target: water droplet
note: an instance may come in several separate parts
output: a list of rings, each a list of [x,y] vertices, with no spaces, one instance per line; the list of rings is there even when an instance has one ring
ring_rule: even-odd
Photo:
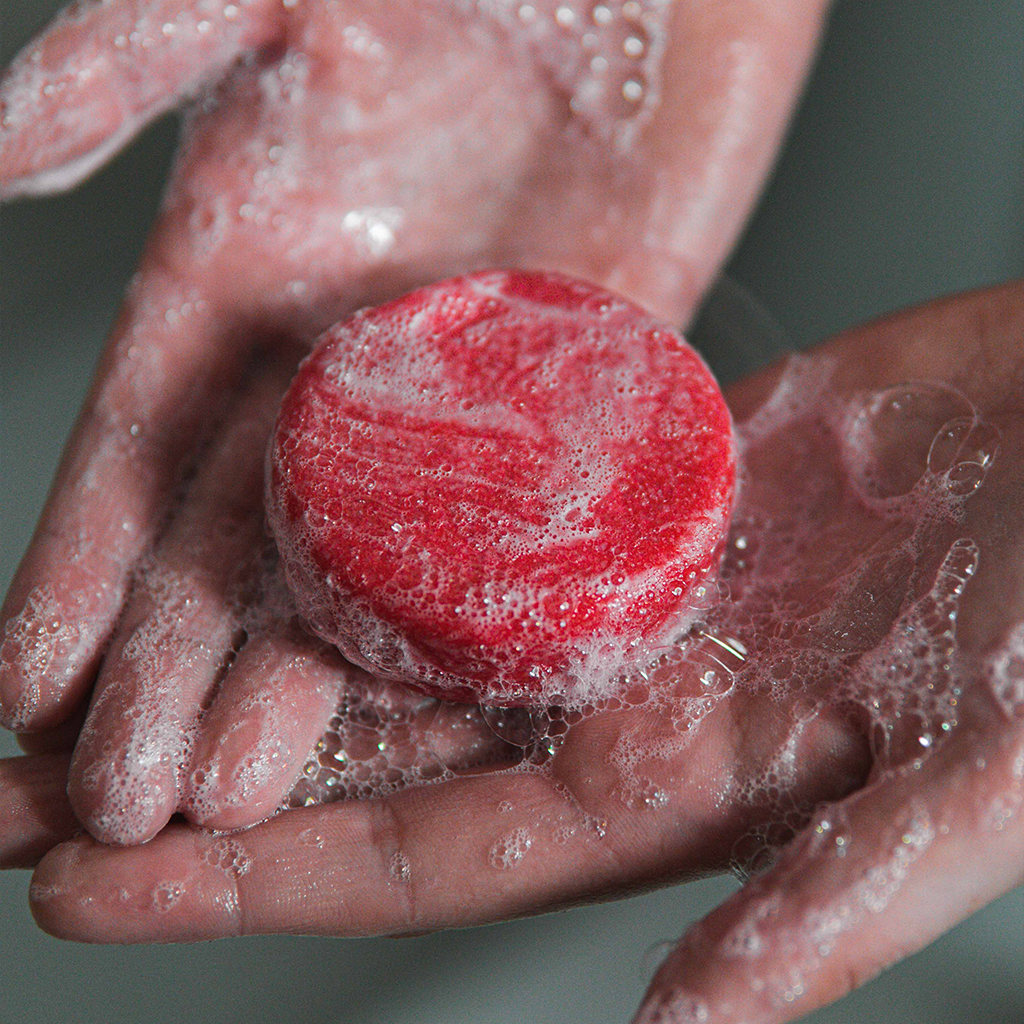
[[[634,78],[629,78],[623,85],[623,98],[632,103],[638,103],[643,97],[643,85]]]
[[[302,845],[319,849],[324,848],[324,838],[315,828],[308,828],[299,833],[297,837],[298,842]]]
[[[556,10],[555,17],[556,22],[563,28],[569,28],[574,24],[576,16],[572,8],[567,6],[561,6]]]
[[[976,463],[966,462],[953,467],[947,475],[947,489],[951,494],[961,497],[968,497],[980,488],[986,474],[984,466]]]
[[[163,882],[157,884],[153,889],[151,898],[153,908],[159,912],[166,912],[170,910],[178,903],[185,892],[185,886],[178,882]]]
[[[623,49],[626,56],[633,58],[637,58],[643,55],[645,48],[644,42],[639,37],[630,35],[626,38],[623,44]]]

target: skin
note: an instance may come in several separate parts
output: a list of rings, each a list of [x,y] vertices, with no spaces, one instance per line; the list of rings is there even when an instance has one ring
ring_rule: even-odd
[[[206,832],[174,823],[147,845],[118,850],[82,834],[63,843],[74,816],[59,795],[68,759],[55,755],[5,761],[6,858],[30,864],[46,849],[33,878],[33,910],[44,929],[65,937],[99,942],[178,941],[245,933],[402,934],[489,921],[615,895],[721,867],[752,824],[770,817],[769,808],[720,800],[723,780],[757,774],[791,733],[792,720],[761,696],[738,692],[721,701],[679,757],[653,761],[657,781],[671,792],[670,814],[642,810],[624,799],[621,776],[608,756],[623,735],[639,731],[649,743],[657,741],[656,723],[644,708],[594,715],[570,731],[545,775],[480,774],[375,800],[291,810],[232,838],[234,849]],[[820,714],[799,738],[792,798],[818,810],[779,860],[684,937],[656,975],[639,1020],[657,1020],[656,1010],[702,1000],[714,1021],[787,1020],[835,999],[1023,880],[1024,726],[1010,705],[1000,704],[984,680],[975,677],[965,689],[953,736],[922,760],[873,761],[855,719]],[[961,604],[958,638],[963,654],[985,657],[1024,616],[1020,582],[1024,545],[1018,526],[1024,468],[1024,363],[1017,343],[1024,326],[1024,284],[943,300],[840,336],[811,357],[838,359],[834,388],[838,396],[913,379],[945,380],[970,397],[1001,432],[1000,451],[962,526],[988,553]],[[823,959],[808,940],[808,921],[832,908],[862,908],[864,879],[881,867],[908,869],[882,909],[852,914]],[[517,810],[506,823],[527,822],[537,838],[515,872],[495,872],[486,855],[497,833],[494,810],[506,800]],[[726,397],[741,418],[771,393],[778,369],[737,384]],[[753,920],[763,949],[758,957],[738,960],[727,939]],[[819,825],[844,821],[850,843],[844,858],[828,854]],[[153,892],[171,878],[182,892],[172,915],[153,908]],[[796,971],[803,982],[799,1000],[780,1003],[772,981]],[[914,817],[926,819],[931,836],[900,861]],[[588,832],[579,809],[602,822],[602,838]],[[398,853],[404,858],[408,880],[398,884],[393,868]],[[558,824],[577,830],[569,844],[554,839]],[[683,692],[695,683],[683,669],[673,681]],[[251,865],[243,874],[229,869],[238,856]]]
[[[229,667],[241,628],[232,599],[247,590],[243,567],[262,542],[261,443],[298,356],[318,332],[354,308],[462,270],[506,263],[561,269],[612,287],[673,322],[686,322],[733,240],[768,168],[809,60],[822,14],[821,3],[798,4],[778,16],[756,4],[674,6],[661,71],[663,96],[627,148],[608,135],[620,122],[574,116],[550,73],[561,52],[509,44],[505,25],[436,5],[410,4],[406,16],[377,25],[358,7],[292,7],[254,0],[228,21],[197,5],[119,3],[87,6],[75,17],[60,19],[13,64],[4,81],[0,172],[3,194],[14,197],[53,187],[58,168],[77,173],[103,145],[97,126],[116,136],[213,79],[239,54],[257,52],[256,62],[237,65],[193,112],[164,202],[36,532],[3,605],[9,638],[0,657],[0,713],[34,750],[50,745],[46,735],[92,702],[71,771],[72,804],[93,834],[106,842],[137,843],[156,835],[177,808],[189,808],[188,764],[216,739],[197,717],[227,667],[213,718],[245,718],[247,657]],[[338,699],[338,688],[304,689],[288,728],[296,743],[278,762],[293,776]],[[402,209],[386,252],[358,228],[364,211]],[[115,769],[127,762],[150,766],[132,790],[133,816],[126,821]],[[421,40],[442,37],[449,57],[442,69]],[[365,56],[344,35],[354,22],[371,42]],[[269,812],[281,793],[277,778],[255,803]],[[308,69],[302,99],[287,90],[302,65]],[[213,814],[195,815],[206,824],[227,824],[221,798]],[[144,557],[155,588],[132,580]],[[123,68],[137,18],[146,27]],[[183,27],[167,38],[162,28],[177,11]],[[182,501],[178,482],[194,472],[195,481]],[[39,615],[58,626],[34,632]]]
[[[71,767],[72,804],[89,829],[108,841],[137,842],[158,831],[176,806],[209,825],[247,824],[273,809],[337,699],[339,686],[357,686],[323,650],[297,640],[289,622],[266,622],[234,662],[190,747],[183,740],[238,628],[230,597],[247,583],[231,575],[261,538],[255,488],[260,466],[244,461],[291,369],[292,346],[316,326],[287,329],[299,310],[252,311],[245,267],[215,262],[189,288],[221,286],[232,295],[214,316],[199,312],[200,327],[224,324],[228,307],[241,311],[237,322],[269,324],[258,367],[249,370],[153,557],[165,573],[146,572],[146,580],[184,580],[197,602],[166,618],[167,587],[136,586],[101,668],[97,654],[125,594],[130,565],[151,537],[183,452],[174,450],[173,416],[191,411],[173,387],[150,409],[123,365],[135,323],[172,383],[231,373],[217,361],[231,345],[215,334],[153,327],[183,283],[164,271],[195,242],[183,228],[175,183],[134,291],[34,544],[12,591],[14,614],[39,585],[69,596],[83,591],[77,572],[103,578],[105,601],[68,611],[99,626],[78,669],[51,662],[32,701],[24,702],[26,666],[13,657],[3,707],[19,727],[35,726],[37,744],[65,747],[98,669],[92,713]],[[681,759],[661,766],[673,796],[672,815],[644,815],[628,805],[607,755],[626,731],[651,726],[629,711],[594,716],[572,730],[545,775],[475,775],[376,801],[307,808],[279,816],[236,839],[252,864],[243,874],[210,834],[174,823],[145,846],[118,850],[83,835],[67,843],[73,807],[58,799],[69,764],[62,754],[4,762],[5,862],[28,865],[52,848],[37,869],[32,904],[42,926],[58,935],[96,941],[152,941],[271,931],[310,931],[332,934],[399,933],[493,920],[633,890],[724,865],[736,840],[771,809],[719,800],[723,779],[756,773],[793,731],[790,716],[739,694],[717,706]],[[816,853],[813,825],[778,862],[685,939],[656,977],[642,1015],[699,997],[723,1020],[787,1020],[835,997],[1020,881],[1022,729],[979,684],[965,702],[957,732],[915,771],[899,765],[875,772],[859,722],[842,713],[822,716],[800,738],[793,794],[801,807],[839,800],[858,841],[840,864]],[[1024,301],[1020,287],[951,299],[831,342],[840,393],[926,377],[954,383],[1003,431],[999,456],[983,490],[971,501],[968,528],[995,557],[986,558],[961,607],[961,643],[981,659],[1021,620],[1022,539],[1008,529],[1021,494],[1023,373],[1018,352]],[[97,760],[138,755],[117,725],[132,706],[157,707],[168,754],[201,759],[228,736],[226,722],[243,721],[233,735],[238,764],[261,734],[260,712],[243,698],[273,677],[297,738],[280,774],[246,805],[196,809],[178,767],[152,781],[145,820],[125,824],[82,779]],[[884,913],[864,916],[841,934],[824,965],[811,970],[799,939],[807,912],[844,901],[891,837],[911,799],[940,827]],[[610,283],[667,316],[685,319],[737,224],[732,206],[673,238],[700,237],[703,251],[630,288],[627,279],[566,253],[534,259]],[[90,465],[119,478],[104,443],[144,413],[142,436],[167,440],[134,448],[115,501],[141,524],[131,543],[119,542],[68,559],[68,538],[102,530],[110,509],[76,494]],[[485,856],[497,832],[493,808],[509,799],[527,822],[576,826],[581,839],[564,845],[540,836],[515,872],[494,873]],[[787,909],[760,919],[766,955],[740,971],[716,941],[775,893]],[[747,983],[798,966],[809,979],[805,997],[781,1009]],[[772,390],[771,371],[739,385],[727,396],[738,420],[747,417]],[[168,664],[132,664],[130,638],[148,626],[159,633]],[[765,167],[739,150],[730,164],[743,210]],[[183,888],[173,916],[154,911],[153,888],[171,877]],[[589,838],[559,785],[564,783],[592,819],[603,820],[604,838]],[[374,297],[380,267],[339,274],[357,293]],[[437,277],[464,257],[435,253],[421,273]],[[1001,829],[992,828],[986,812],[998,798],[1011,812]],[[509,752],[498,743],[468,759],[500,763]],[[358,300],[334,295],[322,303],[324,317]],[[392,867],[399,852],[406,858],[409,882],[397,885]],[[440,834],[463,837],[440,858],[435,847]],[[677,270],[692,267],[694,294],[688,299]],[[175,179],[188,181],[194,135]],[[202,524],[214,521],[223,529],[205,539]],[[323,843],[311,846],[300,839],[311,828]],[[684,671],[675,682],[684,691],[695,683]]]

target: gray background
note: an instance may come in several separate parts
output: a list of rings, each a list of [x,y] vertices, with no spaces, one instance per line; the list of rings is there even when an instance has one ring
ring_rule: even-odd
[[[770,187],[728,269],[777,318],[787,338],[802,346],[868,317],[946,293],[1001,280],[1024,272],[1024,10],[1019,0],[886,4],[849,0],[836,6],[817,68]],[[712,879],[619,903],[526,921],[399,942],[272,937],[170,948],[94,948],[58,943],[35,930],[26,906],[27,875],[0,875],[0,1023],[77,1020],[88,1022],[267,1021],[372,1024],[503,1024],[521,1021],[627,1022],[664,947],[660,947],[732,890],[729,879]],[[0,583],[6,584],[26,543],[68,430],[152,214],[176,132],[167,121],[151,131],[120,160],[70,196],[11,206],[3,212],[3,293]],[[903,1024],[1017,1024],[1024,1019],[1024,891],[1018,890],[841,1003],[812,1016],[814,1022],[896,1022]],[[7,59],[58,5],[51,0],[22,0],[5,11],[0,56]],[[708,354],[729,375],[736,365],[735,345]],[[717,312],[730,322],[737,310],[729,297]],[[0,756],[17,748],[4,736]],[[714,340],[707,321],[699,336]]]

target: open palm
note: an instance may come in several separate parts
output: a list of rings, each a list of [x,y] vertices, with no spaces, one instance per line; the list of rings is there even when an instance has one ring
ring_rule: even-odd
[[[1021,515],[1024,498],[1024,372],[1018,342],[1024,323],[1024,287],[1017,285],[933,304],[843,336],[807,358],[740,383],[728,395],[739,420],[748,471],[722,577],[732,592],[692,637],[603,708],[531,715],[419,701],[363,679],[297,788],[294,803],[326,798],[328,776],[344,789],[373,774],[379,739],[405,783],[381,798],[299,807],[243,832],[220,835],[173,823],[149,844],[120,850],[83,836],[55,847],[37,868],[32,892],[36,917],[55,934],[96,941],[182,940],[252,932],[401,933],[483,922],[621,893],[727,865],[758,872],[744,888],[685,938],[657,975],[640,1020],[787,1020],[837,996],[1021,881],[1024,843],[1024,608]],[[8,859],[30,861],[72,833],[75,821],[61,795],[68,757],[54,754],[9,761],[3,767],[14,814],[3,840]],[[386,793],[389,780],[379,773],[370,784]]]

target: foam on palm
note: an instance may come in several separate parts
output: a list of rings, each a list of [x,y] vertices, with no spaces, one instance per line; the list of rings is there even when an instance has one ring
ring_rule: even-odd
[[[500,741],[501,771],[552,773],[567,736],[595,715],[629,710],[608,757],[621,801],[635,812],[673,814],[687,751],[706,723],[736,700],[757,700],[789,724],[780,743],[746,773],[722,765],[720,800],[758,807],[765,820],[736,844],[735,867],[743,873],[765,866],[814,810],[796,798],[799,741],[820,717],[840,713],[865,717],[878,772],[895,771],[931,756],[957,728],[959,706],[985,687],[1009,716],[1023,714],[1021,627],[979,665],[957,643],[957,612],[984,551],[962,528],[966,509],[997,454],[998,437],[960,393],[924,382],[841,398],[829,386],[832,368],[826,359],[793,357],[774,393],[736,432],[741,458],[740,487],[718,580],[705,588],[706,609],[654,664],[625,673],[613,694],[572,709],[468,708],[428,701],[392,716],[368,694],[354,695],[339,708],[328,733],[311,755],[287,804],[294,806],[340,798],[368,798],[409,786],[497,768],[483,737]],[[528,820],[531,834],[560,842],[577,833],[599,838],[603,828],[566,789],[566,814],[557,821]],[[827,808],[811,856],[843,856],[851,837],[839,809]],[[879,849],[880,871],[891,860],[903,875],[913,867],[901,849],[903,833],[928,836],[927,818],[918,812],[913,822],[893,823],[893,850]],[[352,741],[358,724],[373,718],[378,744],[365,754]],[[460,730],[493,760],[481,764],[466,756],[456,737]],[[897,890],[895,885],[864,897],[885,901]],[[989,816],[998,828],[1007,793]],[[427,720],[434,727],[411,735],[410,726]],[[507,833],[525,821],[513,814]]]

